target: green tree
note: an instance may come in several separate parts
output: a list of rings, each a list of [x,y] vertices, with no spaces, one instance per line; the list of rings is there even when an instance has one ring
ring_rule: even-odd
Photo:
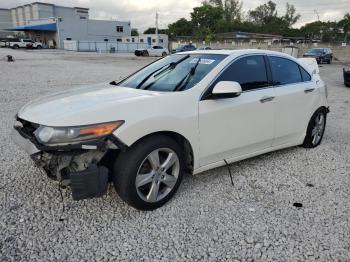
[[[174,23],[168,25],[169,30],[170,38],[173,39],[179,36],[192,36],[193,34],[193,26],[192,22],[185,19],[186,18],[182,18],[180,19]]]
[[[332,42],[336,41],[340,39],[341,33],[340,28],[336,22],[327,22],[317,21],[315,22],[309,23],[305,25],[300,29],[303,35],[307,38],[311,40],[319,39],[320,40],[327,42]]]
[[[295,5],[289,4],[287,1],[286,8],[286,12],[284,16],[283,17],[284,20],[288,23],[288,27],[290,27],[296,23],[300,18],[301,16],[300,14],[296,14],[296,10],[294,6]]]
[[[155,27],[151,27],[147,29],[144,31],[144,34],[154,34],[156,33],[156,29]],[[166,29],[159,29],[158,32],[160,34],[168,34],[168,30]]]
[[[139,36],[138,30],[134,28],[132,29],[131,30],[131,36]]]
[[[206,3],[213,6],[221,8],[223,11],[223,18],[224,18],[226,22],[230,22],[241,21],[242,17],[242,2],[239,0],[210,0],[205,2]]]
[[[205,4],[202,5],[202,6],[194,8],[192,13],[191,14],[191,20],[195,31],[195,35],[199,38],[204,39],[209,35],[214,34],[212,33],[216,32],[217,23],[222,19],[223,15],[223,10],[219,7],[215,7],[211,5]]]
[[[277,17],[276,3],[270,1],[266,3],[257,7],[253,10],[248,12],[248,15],[251,21],[257,25],[259,25],[261,26],[268,23],[272,20]]]
[[[347,39],[347,36],[350,31],[350,13],[346,13],[348,14],[345,14],[343,19],[340,22],[339,20],[338,26],[343,30],[344,36],[344,41],[348,40]]]

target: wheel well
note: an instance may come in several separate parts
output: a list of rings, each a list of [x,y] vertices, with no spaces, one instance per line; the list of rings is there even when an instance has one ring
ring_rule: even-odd
[[[133,144],[140,142],[142,140],[151,136],[163,135],[173,139],[174,140],[180,145],[184,153],[184,155],[186,162],[186,167],[185,171],[191,174],[193,173],[194,165],[194,159],[193,150],[191,145],[189,141],[183,136],[175,132],[169,131],[159,131],[161,132],[157,132],[149,134],[139,139],[135,142]]]

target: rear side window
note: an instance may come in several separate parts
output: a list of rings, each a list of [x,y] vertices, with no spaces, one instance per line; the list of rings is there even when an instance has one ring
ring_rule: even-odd
[[[277,57],[269,57],[272,72],[273,82],[274,85],[284,85],[302,82],[302,78],[301,73],[299,67],[299,65],[295,63],[295,62],[285,58]]]
[[[309,81],[311,81],[311,77],[310,75],[303,67],[299,66],[302,77],[302,79],[304,82]]]
[[[240,83],[243,91],[248,91],[269,86],[267,76],[264,58],[260,55],[256,55],[254,56],[250,56],[241,58],[230,65],[219,77],[215,82],[215,84],[220,81],[234,81]]]

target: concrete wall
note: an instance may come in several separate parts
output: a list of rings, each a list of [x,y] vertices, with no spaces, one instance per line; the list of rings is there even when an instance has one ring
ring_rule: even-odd
[[[131,36],[123,37],[122,40],[123,43],[134,43],[149,44],[148,40],[149,36],[151,40],[150,46],[156,45],[163,46],[163,47],[168,48],[169,44],[168,37],[168,35],[164,34],[158,34],[158,39],[156,34],[142,34],[144,35],[135,36]],[[159,40],[158,44],[157,41],[158,40]]]
[[[70,18],[74,18],[78,19],[82,16],[88,19],[88,9],[80,9],[53,5],[49,4],[33,3],[22,6],[20,6],[13,8],[11,13],[12,19],[12,24],[14,27],[24,25],[31,21],[40,20],[55,17]],[[82,14],[77,12],[77,10],[83,10],[87,13]]]
[[[24,15],[24,9],[23,7],[19,7],[17,8],[16,9],[17,19],[18,25],[23,25],[25,24]]]
[[[11,10],[12,26],[14,27],[18,26],[17,13],[16,9],[14,8],[12,9]]]
[[[79,18],[76,14],[75,9],[73,8],[57,6],[56,5],[54,11],[54,15],[55,17],[70,18]]]
[[[34,4],[33,7],[37,6],[38,14],[37,12],[38,18],[36,19],[42,19],[52,17],[54,17],[54,7],[53,5],[39,4]]]
[[[25,5],[24,8],[24,17],[25,21],[28,21],[33,19],[32,12],[32,6],[30,5]]]
[[[0,9],[0,31],[3,31],[5,29],[11,28],[12,26],[11,11],[8,9]]]
[[[76,40],[70,41],[64,40],[64,45],[63,43],[64,50],[70,51],[87,52],[110,53],[110,52],[123,53],[132,53],[137,49],[144,49],[148,48],[148,44],[132,43],[125,43],[114,41],[113,42],[107,41],[109,42],[101,41],[74,41]]]
[[[210,43],[196,42],[192,42],[197,48],[203,46],[209,46],[213,49],[263,49],[277,51],[281,52],[285,45],[279,44],[275,44],[269,45],[265,43],[258,44],[240,43],[234,43],[234,44],[227,42],[214,42]],[[342,63],[350,63],[350,47],[349,45],[345,47],[341,46],[340,44],[336,45],[327,43],[318,43],[317,46],[314,44],[296,44],[295,46],[299,47],[299,58],[309,49],[315,47],[328,47],[332,49],[334,57],[334,61],[338,61]],[[186,43],[172,42],[170,45],[172,49],[176,48],[180,44],[184,44]]]
[[[59,27],[58,34],[61,42],[60,46],[63,47],[63,40],[67,40],[68,37],[72,40],[87,41],[89,40],[94,41],[104,41],[104,39],[108,39],[108,41],[116,41],[124,36],[131,36],[131,27],[129,22],[109,21],[98,20],[78,19],[74,19],[63,18],[61,22],[59,22]],[[117,32],[116,26],[124,26],[124,32]]]

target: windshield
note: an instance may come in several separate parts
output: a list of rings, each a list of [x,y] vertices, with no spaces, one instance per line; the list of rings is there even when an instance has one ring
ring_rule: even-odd
[[[138,72],[117,84],[120,86],[138,89],[142,89],[156,91],[162,91],[166,92],[179,91],[190,89],[206,76],[212,69],[220,63],[223,59],[227,57],[226,55],[208,54],[194,54],[188,55],[183,54],[179,55],[171,55],[157,61],[142,69]]]
[[[325,51],[322,49],[312,49],[308,52],[310,53],[317,54],[323,53]]]

